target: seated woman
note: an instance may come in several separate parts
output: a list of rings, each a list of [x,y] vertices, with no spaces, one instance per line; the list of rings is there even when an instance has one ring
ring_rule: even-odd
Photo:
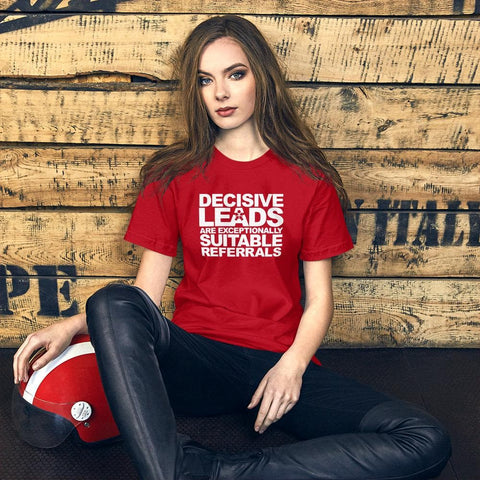
[[[420,409],[326,370],[315,356],[329,327],[333,312],[331,259],[353,247],[343,216],[348,202],[340,177],[316,145],[313,134],[299,117],[271,48],[254,25],[243,18],[229,15],[207,19],[193,30],[178,53],[177,63],[180,92],[187,134],[183,140],[161,149],[142,169],[143,183],[125,238],[145,248],[134,286],[115,284],[103,288],[88,300],[86,312],[29,335],[14,357],[15,382],[27,379],[27,360],[35,349],[44,346],[48,352],[33,365],[37,370],[64,350],[75,334],[89,332],[94,345],[106,395],[124,441],[142,479],[281,480],[334,480],[427,479],[439,474],[451,454],[448,435],[438,421]],[[299,438],[298,443],[237,455],[221,454],[209,451],[176,434],[174,411],[197,416],[247,410],[254,412],[253,428],[261,435],[273,423]],[[175,294],[176,309],[172,322],[167,320],[158,309],[180,238],[183,246],[185,275]],[[304,269],[306,301],[302,309],[298,267],[301,260]]]

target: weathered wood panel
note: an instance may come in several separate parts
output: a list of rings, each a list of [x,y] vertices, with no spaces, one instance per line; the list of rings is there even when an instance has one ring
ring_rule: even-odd
[[[480,301],[478,295],[480,280],[424,280],[334,279],[335,316],[326,341],[325,346],[409,347],[461,345],[465,347],[480,347]],[[83,311],[86,299],[96,290],[107,283],[109,279],[88,279],[60,276],[45,279],[22,277],[7,280],[0,278],[0,296],[6,293],[1,291],[10,287],[12,280],[22,283],[17,295],[7,299],[8,303],[1,304],[3,310],[0,316],[0,347],[17,347],[27,334],[51,323],[61,316],[67,316],[78,311]],[[173,310],[173,292],[179,280],[171,277],[162,302],[162,307],[170,317]]]
[[[267,0],[260,2],[253,0],[248,0],[233,2],[229,0],[217,0],[213,2],[209,0],[178,0],[174,1],[158,0],[154,1],[140,0],[89,0],[82,3],[82,11],[92,11],[132,13],[255,13],[284,15],[288,14],[303,15],[440,15],[458,15],[475,13],[475,0],[411,0],[407,2],[403,0],[334,0],[327,2],[318,2],[318,0],[284,0],[280,2],[276,0]],[[39,11],[64,13],[78,11],[77,3],[66,0],[51,2],[0,0],[0,10],[4,10],[24,12],[34,12]]]
[[[171,91],[160,90],[146,91],[142,90],[132,91],[54,90],[44,90],[0,89],[0,141],[12,142],[35,142],[82,144],[104,144],[159,145],[169,143],[179,137],[179,123],[177,113],[171,105],[173,95]]]
[[[146,159],[156,150],[152,148],[70,148],[10,147],[0,146],[0,207],[5,208],[23,206],[79,206],[124,207],[134,202],[139,189],[139,172]]]
[[[477,202],[469,213],[404,210],[355,213],[349,221],[349,227],[356,244],[355,248],[335,261],[335,274],[343,276],[469,276],[480,276],[480,202]],[[78,276],[135,276],[140,257],[139,249],[122,240],[130,215],[126,213],[101,212],[95,213],[87,212],[83,213],[63,211],[35,212],[9,211],[0,214],[0,264],[12,265],[23,273],[47,266],[69,265]],[[182,264],[179,258],[173,268],[181,275]]]
[[[354,205],[349,224],[357,248],[334,261],[336,315],[326,343],[331,346],[480,346],[480,261],[480,122],[480,24],[475,17],[459,17],[480,12],[478,0],[334,0],[320,3],[313,0],[241,2],[114,0],[44,2],[0,0],[0,8],[21,12],[0,16],[0,142],[6,142],[0,152],[0,346],[16,346],[27,333],[82,309],[88,296],[111,279],[132,279],[142,250],[121,240],[130,214],[125,206],[135,199],[139,167],[152,150],[179,137],[181,128],[170,90],[169,55],[193,26],[210,14],[227,12],[247,14],[271,40],[291,82],[306,82],[292,89],[303,114],[314,126],[318,141],[342,175]],[[173,292],[180,279],[183,265],[180,255],[174,264],[162,304],[169,316],[173,310]],[[131,74],[148,78],[153,82],[132,82]]]
[[[287,79],[294,81],[325,82],[350,82],[449,84],[478,84],[480,80],[480,23],[469,19],[416,18],[354,18],[255,16],[249,17],[264,32],[286,67]],[[95,72],[112,72],[137,75],[160,80],[171,79],[170,55],[189,31],[205,17],[196,15],[87,15],[62,16],[44,14],[24,16],[10,16],[0,23],[0,77],[66,77]]]
[[[68,265],[75,270],[76,275],[114,276],[134,275],[140,259],[138,249],[122,240],[130,214],[117,214],[106,211],[95,213],[75,213],[62,211],[46,212],[39,211],[31,212],[18,212],[0,213],[0,227],[1,243],[0,264],[13,265],[17,268],[42,268],[46,265]]]
[[[335,307],[335,316],[327,338],[327,345],[336,346],[359,346],[450,347],[454,346],[473,347],[480,347],[480,300],[478,295],[480,280],[378,280],[352,279],[348,280],[334,279]]]
[[[292,92],[302,112],[314,129],[318,143],[324,148],[378,148],[480,149],[480,89],[459,87],[429,89],[424,87],[345,87],[311,87],[293,88]],[[0,89],[0,142],[45,142],[50,143],[160,145],[168,143],[179,137],[180,124],[171,91],[138,89],[134,91],[48,90]]]
[[[385,209],[394,208],[421,209],[428,208],[462,210],[467,209],[469,203],[480,201],[480,152],[453,151],[364,150],[342,151],[329,150],[325,152],[327,157],[340,173],[350,197],[353,209],[380,208]]]
[[[60,148],[22,146],[16,147],[0,146],[0,208],[10,208],[32,206],[123,207],[131,204],[136,198],[140,168],[156,148],[107,148],[70,147]],[[326,155],[340,173],[352,201],[352,209],[377,209],[381,203],[381,209],[393,209],[410,202],[406,208],[424,209],[435,201],[435,209],[467,210],[469,202],[480,200],[480,153],[472,151],[424,151],[326,150]],[[382,200],[390,200],[389,204]]]
[[[420,277],[452,277],[456,276],[473,277],[480,277],[480,202],[471,203],[472,213],[461,213],[454,211],[447,213],[433,211],[421,212],[409,210],[410,202],[405,202],[404,208],[397,212],[380,210],[373,213],[354,213],[349,226],[356,245],[354,249],[336,259],[334,265],[335,274],[343,276]]]

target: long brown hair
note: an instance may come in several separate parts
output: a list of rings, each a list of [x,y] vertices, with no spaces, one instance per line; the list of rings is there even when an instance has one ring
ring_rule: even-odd
[[[179,82],[180,100],[186,132],[184,139],[161,149],[152,156],[141,169],[142,186],[160,179],[165,187],[173,179],[197,166],[206,165],[211,157],[218,129],[209,117],[201,97],[198,79],[199,62],[202,51],[209,44],[222,37],[230,37],[241,46],[250,64],[256,85],[255,119],[260,135],[267,146],[281,158],[298,167],[312,177],[326,180],[332,183],[336,189],[344,210],[348,207],[348,198],[339,175],[335,168],[327,161],[323,153],[316,143],[313,133],[299,116],[274,53],[261,33],[250,21],[235,15],[227,15],[213,17],[199,24],[189,35],[177,53],[175,61],[175,77]]]

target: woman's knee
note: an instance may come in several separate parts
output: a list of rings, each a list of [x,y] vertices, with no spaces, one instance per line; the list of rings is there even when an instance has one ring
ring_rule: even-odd
[[[125,339],[129,337],[138,338],[142,331],[152,338],[155,344],[168,344],[169,338],[168,322],[145,292],[138,288],[124,283],[112,283],[100,289],[89,298],[86,305],[87,323],[92,340],[99,335],[115,336]]]
[[[399,459],[405,458],[405,463],[410,465],[411,474],[417,471],[418,475],[411,478],[432,478],[440,473],[451,455],[451,445],[448,433],[441,423],[435,418],[417,406],[401,401],[389,401],[378,405],[366,414],[360,425],[361,431],[388,434],[396,448]]]
[[[129,296],[128,293],[133,287],[127,284],[121,283],[111,283],[98,290],[88,298],[86,305],[87,322],[89,325],[94,322],[105,320],[112,315],[112,312],[116,312],[120,304]]]

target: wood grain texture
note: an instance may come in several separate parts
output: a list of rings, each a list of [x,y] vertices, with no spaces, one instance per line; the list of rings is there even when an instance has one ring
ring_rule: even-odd
[[[478,294],[480,280],[417,280],[347,279],[334,279],[335,315],[325,345],[333,347],[451,347],[480,347],[480,324],[479,320],[480,304]],[[39,279],[30,278],[27,290],[20,296],[9,299],[10,315],[0,314],[0,347],[17,347],[26,335],[57,320],[58,316],[41,316],[37,314],[41,308]],[[86,299],[111,279],[58,277],[57,282],[60,309],[70,307],[75,301],[77,310],[83,311]],[[173,311],[173,293],[179,280],[171,277],[162,302],[162,307],[170,318]],[[64,295],[68,289],[68,298]]]
[[[0,213],[0,264],[13,265],[17,268],[35,272],[36,266],[53,265],[67,265],[75,269],[75,275],[84,276],[135,276],[141,256],[142,249],[124,241],[123,238],[131,213],[115,213],[107,210],[96,213],[86,212],[82,213],[65,211],[51,212],[18,212],[13,211]],[[172,270],[178,275],[184,271],[181,259],[173,263]]]
[[[399,279],[383,280],[352,279],[348,280],[334,279],[335,305],[335,315],[326,341],[327,345],[341,347],[345,346],[448,347],[480,347],[480,303],[478,295],[480,280],[403,280]]]
[[[75,265],[77,275],[115,276],[124,274],[134,275],[140,258],[138,250],[122,240],[130,214],[116,214],[107,212],[91,213],[47,212],[37,211],[35,212],[10,212],[0,214],[1,246],[0,263],[9,264],[28,269],[37,265]]]
[[[139,189],[139,178],[140,168],[155,149],[150,148],[74,148],[10,147],[0,146],[0,207],[5,208],[24,206],[44,207],[42,206],[125,207],[134,202]]]
[[[350,230],[357,246],[336,260],[334,273],[341,276],[373,276],[424,277],[480,276],[480,205],[470,212],[400,211],[396,212],[386,211],[355,213],[350,220]],[[97,212],[39,211],[35,212],[5,211],[0,214],[0,265],[14,265],[28,271],[41,265],[73,265],[78,276],[135,276],[141,254],[140,249],[122,239],[130,217],[130,213],[118,213],[106,211]],[[177,274],[182,274],[182,264],[180,256],[173,267]]]
[[[308,118],[321,148],[339,148],[410,149],[414,148],[437,149],[480,149],[480,89],[476,87],[440,87],[433,89],[422,87],[380,87],[374,86],[354,87],[293,87],[292,92],[303,116]],[[172,91],[157,90],[113,91],[0,89],[0,142],[31,142],[91,144],[162,145],[179,138],[182,129]]]
[[[425,209],[428,203],[430,208],[439,209],[466,210],[470,202],[478,202],[480,198],[480,151],[420,151],[398,150],[329,150],[325,152],[328,159],[340,173],[354,209],[378,209],[380,204],[382,209],[392,208]]]
[[[272,45],[285,69],[287,80],[309,82],[452,84],[478,84],[480,80],[480,23],[471,19],[413,18],[378,18],[264,16],[248,16],[260,28]],[[11,15],[0,23],[0,77],[66,77],[103,72],[137,75],[159,80],[171,80],[171,55],[189,31],[207,16],[197,15],[78,15],[60,17],[54,15],[43,14],[26,16]]]
[[[112,0],[43,2],[31,0],[0,0],[0,10],[11,10],[0,18],[0,323],[0,347],[17,347],[27,333],[84,309],[86,298],[111,280],[133,280],[143,250],[122,240],[130,215],[128,207],[138,191],[138,171],[151,151],[182,136],[182,125],[174,99],[170,56],[190,29],[210,15],[223,12],[244,14],[263,31],[278,55],[302,115],[311,123],[318,141],[342,176],[353,203],[348,222],[357,247],[334,261],[335,316],[325,344],[332,347],[480,347],[480,59],[479,0],[334,0],[322,3],[313,0],[219,1]],[[184,271],[181,251],[174,262],[162,306],[169,318],[174,311],[173,295]]]
[[[86,11],[90,10],[108,12],[137,13],[245,13],[315,15],[430,15],[472,14],[475,9],[475,0],[464,0],[460,1],[448,0],[411,0],[407,2],[403,0],[333,0],[326,2],[319,2],[315,0],[266,0],[260,3],[254,0],[246,0],[234,2],[227,0],[178,0],[174,1],[160,0],[151,1],[143,0],[116,0],[105,1],[91,0],[82,3],[82,8]],[[0,10],[12,10],[22,12],[42,11],[77,12],[78,8],[76,3],[66,0],[55,2],[47,2],[0,0]]]
[[[354,249],[334,260],[334,273],[341,276],[380,277],[480,277],[480,202],[476,202],[474,210],[470,213],[440,213],[433,211],[423,212],[404,210],[394,211],[378,211],[374,213],[359,213],[351,215],[356,219],[350,225],[350,230],[356,242]],[[355,227],[351,226],[354,222],[358,222]]]
[[[10,147],[0,145],[0,208],[61,206],[90,207],[125,207],[134,202],[139,186],[139,170],[146,160],[157,148],[153,147],[138,148],[132,147],[66,147],[60,148],[20,146]],[[435,202],[435,209],[467,210],[469,202],[480,200],[480,153],[475,151],[441,151],[337,150],[325,150],[326,155],[341,175],[352,202],[352,209],[377,209],[381,200],[382,209],[414,208],[425,209],[428,202]],[[407,208],[405,202],[410,202]]]

